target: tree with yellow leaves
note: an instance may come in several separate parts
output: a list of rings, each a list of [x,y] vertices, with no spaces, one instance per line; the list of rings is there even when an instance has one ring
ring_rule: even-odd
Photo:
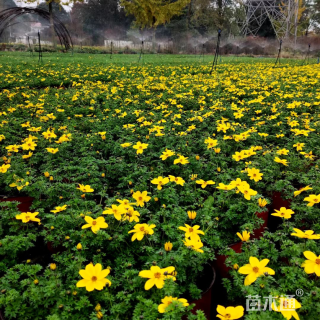
[[[158,25],[162,25],[167,23],[175,16],[181,15],[184,8],[189,4],[191,0],[120,0],[120,3],[124,8],[127,14],[133,15],[135,18],[134,24],[142,29],[147,28],[153,28],[153,44],[155,41],[155,31]]]

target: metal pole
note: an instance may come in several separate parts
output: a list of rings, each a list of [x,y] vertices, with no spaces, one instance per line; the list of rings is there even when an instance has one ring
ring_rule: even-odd
[[[214,67],[216,70],[216,66],[218,61],[219,52],[219,48],[221,35],[222,30],[220,28],[218,31],[218,35],[216,49],[214,58],[212,66],[210,73],[211,76],[213,69]]]
[[[30,52],[30,55],[34,56],[33,55],[33,51],[31,47],[30,42],[29,36],[27,36],[28,43]]]
[[[42,62],[42,54],[41,43],[40,37],[40,33],[38,30],[38,38],[39,52],[39,61],[37,62],[41,62],[40,61]]]
[[[140,62],[143,52],[144,42],[142,39],[141,45],[141,49],[139,58],[138,62]]]

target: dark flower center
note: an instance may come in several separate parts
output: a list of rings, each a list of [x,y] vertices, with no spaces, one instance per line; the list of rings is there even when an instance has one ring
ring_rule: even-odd
[[[97,277],[95,276],[93,276],[91,280],[94,282],[97,281]]]
[[[256,273],[260,272],[259,271],[259,268],[257,267],[253,267],[253,271]]]

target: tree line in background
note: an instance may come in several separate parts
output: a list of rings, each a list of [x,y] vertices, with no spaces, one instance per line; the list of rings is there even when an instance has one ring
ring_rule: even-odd
[[[216,34],[218,29],[222,29],[224,37],[234,37],[240,35],[241,25],[245,18],[245,13],[243,0],[85,0],[81,1],[75,0],[69,0],[68,3],[73,5],[71,11],[67,13],[61,4],[67,4],[61,0],[49,0],[39,4],[38,7],[53,13],[66,25],[74,40],[75,44],[92,45],[103,45],[105,39],[122,40],[131,40],[143,38],[149,40],[171,40],[175,42],[192,40],[196,38],[205,40]],[[299,0],[299,35],[307,35],[311,33],[320,33],[320,0]],[[258,36],[274,38],[275,34],[268,18],[258,33]],[[13,0],[0,0],[0,10],[16,6]],[[20,22],[25,25],[34,20],[45,23],[36,17],[24,17]],[[17,31],[19,27],[18,22],[13,29]],[[43,32],[50,35],[50,28]],[[28,0],[30,4],[37,0]]]

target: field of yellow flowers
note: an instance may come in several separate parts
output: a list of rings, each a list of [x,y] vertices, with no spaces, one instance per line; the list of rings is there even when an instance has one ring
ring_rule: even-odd
[[[213,279],[204,278],[204,270],[208,263],[215,267],[217,277],[221,276],[227,298],[211,310],[211,318],[256,320],[285,319],[318,319],[320,307],[320,174],[319,168],[320,98],[320,68],[318,64],[302,65],[300,61],[286,61],[274,69],[271,61],[225,58],[210,76],[210,56],[203,61],[182,56],[147,56],[138,65],[137,57],[125,56],[107,60],[88,55],[64,57],[60,55],[45,56],[43,63],[13,53],[0,59],[0,187],[2,198],[0,204],[0,315],[6,319],[45,319],[49,320],[82,319],[134,320],[177,319],[204,320],[210,316],[192,308],[206,288],[200,285],[203,280],[209,284]],[[252,297],[259,302],[253,307],[247,304]],[[17,207],[19,199],[30,205]],[[231,250],[235,243],[241,249]]]

